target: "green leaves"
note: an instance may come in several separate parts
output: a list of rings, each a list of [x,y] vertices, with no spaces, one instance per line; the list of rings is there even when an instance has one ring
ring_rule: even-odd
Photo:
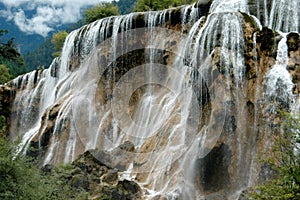
[[[9,70],[5,65],[1,64],[0,65],[0,84],[2,84],[8,82],[10,80],[11,76],[9,72]],[[1,122],[1,118],[0,120]]]
[[[189,4],[193,2],[196,2],[196,0],[137,0],[134,10],[135,11],[153,11],[166,9],[172,7],[181,6],[179,5]]]
[[[94,7],[87,9],[84,14],[86,19],[86,23],[90,23],[99,19],[100,19],[111,16],[119,15],[119,11],[117,6],[115,6],[111,3],[103,3],[99,4]]]
[[[79,190],[72,188],[69,184],[69,178],[73,175],[69,175],[68,168],[66,167],[57,168],[53,169],[51,173],[47,174],[43,172],[36,166],[32,160],[22,155],[15,156],[16,146],[11,142],[7,139],[0,137],[0,199],[3,200],[26,200],[30,199],[35,200],[53,200],[76,199],[87,199],[87,194]]]
[[[61,31],[53,35],[51,41],[54,45],[56,50],[58,51],[54,53],[52,55],[55,57],[57,57],[61,55],[61,52],[66,38],[68,34],[66,31]]]
[[[10,73],[9,80],[17,76],[26,72],[26,67],[25,69],[24,61],[22,57],[18,51],[14,42],[13,38],[7,41],[8,42],[4,42],[0,39],[0,64],[5,66],[9,69]],[[3,66],[1,68],[0,75],[3,71],[5,73],[4,77],[2,75],[0,79],[0,84],[7,81],[6,79],[7,77],[7,72],[2,70],[5,70]],[[6,30],[0,30],[0,38],[2,36],[8,33],[8,31]],[[5,79],[1,79],[2,78],[4,78]]]
[[[256,187],[253,192],[249,194],[249,199],[289,199],[293,200],[300,199],[300,144],[300,125],[299,116],[293,116],[287,113],[281,113],[281,122],[279,127],[279,131],[280,134],[276,136],[274,145],[272,149],[272,153],[268,158],[262,161],[266,163],[273,169],[278,172],[278,178],[271,180],[267,182],[262,185]]]
[[[137,0],[121,0],[115,1],[115,0],[111,2],[116,6],[118,6],[120,14],[127,14],[133,11],[133,8]]]

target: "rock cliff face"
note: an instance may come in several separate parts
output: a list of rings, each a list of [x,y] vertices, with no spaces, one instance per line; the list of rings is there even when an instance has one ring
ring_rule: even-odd
[[[299,16],[300,6],[298,2],[275,0],[271,1],[255,0],[251,1],[241,0],[235,1],[216,0],[212,1],[200,1],[196,4],[156,12],[134,13],[128,15],[108,18],[92,23],[70,33],[66,40],[61,57],[55,59],[49,69],[34,71],[19,77],[8,84],[13,92],[11,105],[8,105],[11,116],[10,131],[11,138],[22,137],[19,151],[39,158],[41,165],[72,162],[87,150],[100,162],[109,167],[123,172],[118,174],[120,179],[134,180],[140,185],[143,198],[148,199],[238,199],[241,191],[264,179],[268,169],[262,167],[257,158],[264,155],[272,144],[271,134],[276,134],[276,127],[279,121],[278,110],[286,110],[290,112],[299,110],[299,79],[300,61]],[[105,177],[108,182],[112,177]]]
[[[0,85],[0,99],[1,111],[1,115],[5,117],[5,119],[4,123],[7,124],[8,127],[10,127],[11,121],[10,117],[12,105],[15,97],[15,93],[16,91],[11,87],[3,85]],[[6,128],[6,130],[4,130],[4,135],[8,137],[9,137],[9,128]]]

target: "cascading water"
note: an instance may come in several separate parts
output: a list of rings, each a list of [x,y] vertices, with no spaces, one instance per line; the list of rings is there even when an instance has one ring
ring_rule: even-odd
[[[299,13],[300,9],[300,3],[299,1],[289,0],[273,0],[270,15],[269,27],[274,28],[272,29],[279,30],[285,32],[289,32],[294,31],[298,32],[299,30],[299,23],[300,17]]]
[[[221,0],[214,0],[211,6],[210,11],[211,13],[215,12],[219,13],[220,12],[235,12],[239,11],[247,13],[248,12],[248,8],[247,1],[245,0],[227,0],[229,1]]]
[[[253,6],[253,15],[257,16],[257,18],[261,20],[263,25],[275,30],[285,32],[290,32],[292,31],[299,32],[300,25],[299,23],[300,17],[299,13],[300,13],[300,1],[290,0],[255,0],[255,2],[256,6]]]
[[[246,77],[249,69],[245,55],[250,51],[255,64],[255,74],[260,73],[255,31],[259,31],[260,27],[255,17],[250,14],[247,0],[232,1],[214,0],[206,13],[201,14],[201,6],[208,1],[200,1],[196,4],[156,12],[132,13],[128,15],[105,18],[85,26],[69,34],[66,40],[61,57],[55,59],[49,69],[32,72],[13,80],[11,84],[17,91],[12,111],[11,133],[13,138],[22,137],[19,150],[28,153],[30,144],[40,150],[39,156],[43,164],[72,162],[82,153],[91,149],[113,154],[116,148],[129,140],[135,147],[135,152],[130,155],[122,176],[133,179],[142,186],[145,198],[164,196],[168,199],[202,199],[206,198],[237,199],[240,191],[255,183],[257,176],[256,158],[258,127],[260,116],[258,101],[262,98],[268,101],[276,101],[289,107],[293,102],[293,82],[286,68],[288,57],[285,33],[279,44],[276,63],[265,77],[264,97],[260,96],[262,92],[259,85],[261,77],[257,78],[255,97],[248,97],[249,83],[251,78]],[[295,11],[299,5],[287,0],[284,6],[292,11],[285,22],[281,5],[283,1],[274,0],[270,13],[265,2],[256,6],[264,5],[264,22],[274,29],[286,31],[297,30],[298,24],[291,22],[291,18],[299,17]],[[117,160],[96,157],[111,167],[120,166]],[[257,101],[252,112],[248,107],[253,99]],[[255,42],[249,47],[246,37],[250,37]],[[221,197],[213,196],[216,191],[224,191]],[[247,26],[252,28],[249,36],[245,34]],[[253,124],[247,120],[253,118]]]
[[[279,43],[278,48],[276,63],[273,67],[268,73],[265,78],[265,96],[267,100],[273,102],[273,106],[270,111],[272,113],[276,112],[280,108],[285,108],[292,109],[290,108],[294,103],[295,99],[293,93],[294,84],[291,76],[287,69],[288,63],[288,51],[286,34],[282,34],[282,38],[283,37]],[[278,104],[280,105],[278,109]]]

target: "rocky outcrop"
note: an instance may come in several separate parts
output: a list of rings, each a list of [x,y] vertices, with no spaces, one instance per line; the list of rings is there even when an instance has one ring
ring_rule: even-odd
[[[89,151],[87,151],[77,159],[66,167],[64,170],[58,169],[50,164],[48,164],[43,167],[43,171],[49,176],[54,173],[69,184],[72,188],[88,192],[89,196],[88,199],[94,199],[92,200],[101,199],[122,200],[126,199],[139,200],[143,199],[141,189],[138,184],[133,181],[124,179],[120,180],[119,175],[120,171],[117,169],[113,169],[107,166],[95,159],[94,154]]]
[[[300,37],[298,33],[292,33],[294,32],[287,34],[287,41],[289,58],[288,69],[291,75],[292,75],[293,81],[295,84],[295,89],[294,93],[297,94],[299,94],[300,92],[299,88],[300,82]]]
[[[16,91],[15,88],[11,87],[12,86],[5,84],[7,85],[0,85],[0,100],[1,110],[0,115],[5,117],[5,122],[4,122],[7,127],[10,127],[11,123],[11,118],[10,118],[12,110],[11,111],[12,106],[15,96]],[[7,128],[4,133],[5,136],[9,137],[9,128]]]

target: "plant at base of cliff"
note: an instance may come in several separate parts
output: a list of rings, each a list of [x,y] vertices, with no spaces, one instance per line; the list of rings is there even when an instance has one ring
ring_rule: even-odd
[[[61,55],[61,52],[66,38],[68,34],[66,31],[59,31],[59,32],[53,35],[51,41],[54,45],[56,50],[58,51],[56,53],[55,51],[52,55],[55,57],[57,57]]]
[[[1,115],[2,111],[2,105],[1,103],[2,99],[2,95],[0,95],[0,138],[3,137],[5,137],[6,130],[7,128],[6,124],[6,120],[5,116]]]
[[[45,174],[35,165],[33,161],[28,158],[21,155],[15,155],[16,150],[16,146],[6,138],[0,136],[0,200],[19,200],[23,199],[44,200],[53,200],[76,199],[81,199],[79,200],[87,199],[87,195],[79,190],[71,188],[66,181],[59,176]]]
[[[119,11],[117,6],[115,6],[111,3],[104,2],[106,3],[97,4],[96,6],[85,10],[84,15],[85,15],[86,23],[90,23],[96,21],[96,20],[111,16],[119,15]]]
[[[275,138],[275,142],[272,151],[272,155],[264,161],[274,170],[278,173],[278,177],[272,180],[266,182],[266,183],[255,188],[254,192],[250,193],[249,199],[300,199],[300,126],[299,115],[294,117],[287,113],[283,113],[281,118],[280,129],[280,134]]]
[[[39,176],[35,169],[28,160],[25,159],[20,156],[14,156],[15,149],[12,144],[8,140],[2,137],[0,139],[0,199],[6,200],[15,199],[29,199],[27,198],[36,199],[41,199],[46,196],[46,191],[42,184]]]
[[[4,137],[5,136],[6,128],[7,128],[6,123],[6,118],[2,115],[0,115],[0,137]]]

